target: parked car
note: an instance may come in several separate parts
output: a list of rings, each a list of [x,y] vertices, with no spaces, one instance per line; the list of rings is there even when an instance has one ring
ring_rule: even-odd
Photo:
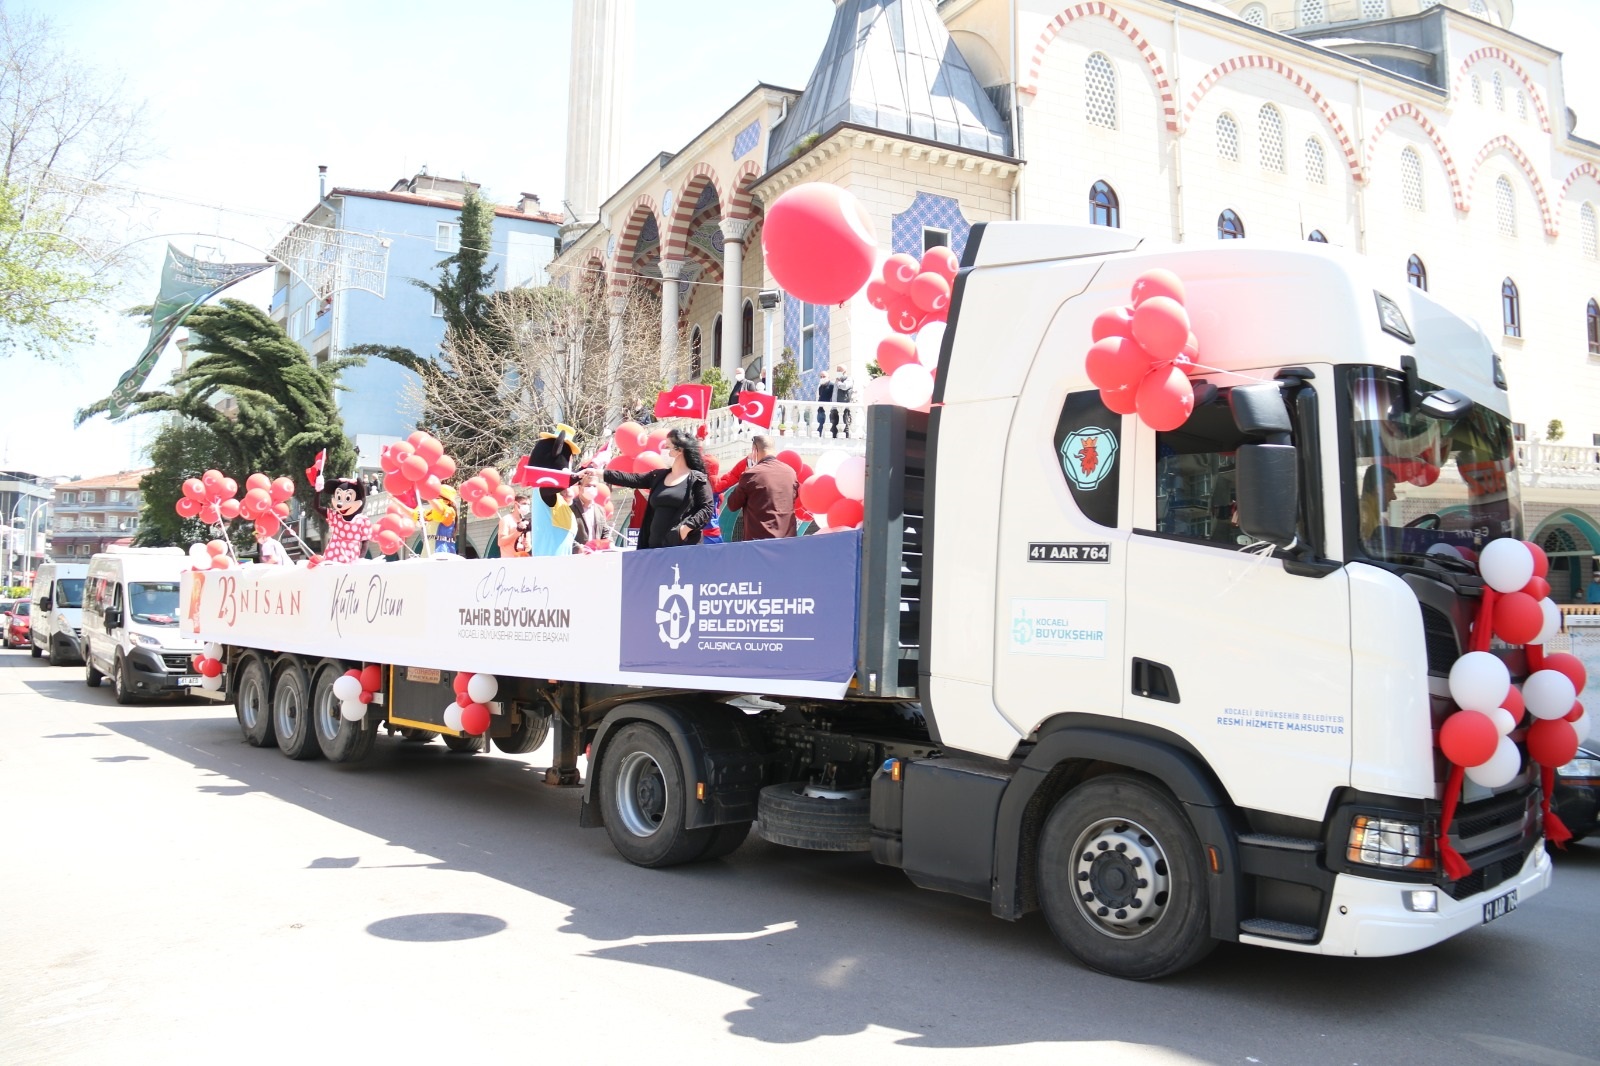
[[[1573,835],[1575,841],[1600,831],[1600,752],[1591,747],[1580,747],[1575,758],[1557,769],[1555,787],[1552,794],[1552,808]]]
[[[28,646],[30,639],[30,603],[26,601],[16,601],[5,605],[5,611],[3,617],[3,643],[6,648],[19,648]]]

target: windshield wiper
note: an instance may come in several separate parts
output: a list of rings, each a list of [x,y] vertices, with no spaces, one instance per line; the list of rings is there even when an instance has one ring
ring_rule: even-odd
[[[1429,563],[1437,564],[1440,568],[1464,574],[1475,575],[1479,572],[1475,565],[1452,555],[1397,551],[1385,552],[1385,558],[1395,561],[1414,561],[1424,566]]]

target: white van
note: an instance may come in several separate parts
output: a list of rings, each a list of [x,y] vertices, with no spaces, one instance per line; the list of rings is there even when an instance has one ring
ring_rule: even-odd
[[[32,591],[32,620],[31,635],[33,656],[47,655],[50,666],[62,665],[83,659],[79,641],[84,586],[88,568],[86,564],[46,562],[39,567]]]
[[[178,548],[128,549],[94,555],[88,566],[87,585],[84,593],[82,642],[86,684],[96,688],[107,677],[120,704],[132,702],[135,698],[183,694],[199,685],[200,675],[193,670],[192,658],[203,646],[180,634],[179,582],[182,572],[190,567],[189,557]]]

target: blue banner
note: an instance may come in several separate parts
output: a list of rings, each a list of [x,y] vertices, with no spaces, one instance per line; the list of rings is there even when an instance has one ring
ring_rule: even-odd
[[[653,673],[847,682],[854,673],[857,644],[857,612],[861,535],[858,530],[805,537],[637,551],[623,556],[620,669]]]

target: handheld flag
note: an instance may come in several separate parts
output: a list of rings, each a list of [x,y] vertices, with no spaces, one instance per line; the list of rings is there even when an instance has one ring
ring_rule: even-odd
[[[712,388],[708,386],[684,383],[658,393],[653,413],[656,418],[679,417],[705,419],[709,412]]]
[[[528,465],[527,457],[521,457],[512,479],[513,485],[544,489],[564,489],[570,486],[573,475],[568,471],[532,466]]]
[[[307,468],[305,472],[307,480],[315,492],[319,494],[324,491],[324,477],[323,472],[326,460],[326,448],[318,452],[311,467]]]
[[[775,396],[747,390],[741,392],[737,402],[729,410],[741,420],[762,428],[770,428],[775,408]]]

